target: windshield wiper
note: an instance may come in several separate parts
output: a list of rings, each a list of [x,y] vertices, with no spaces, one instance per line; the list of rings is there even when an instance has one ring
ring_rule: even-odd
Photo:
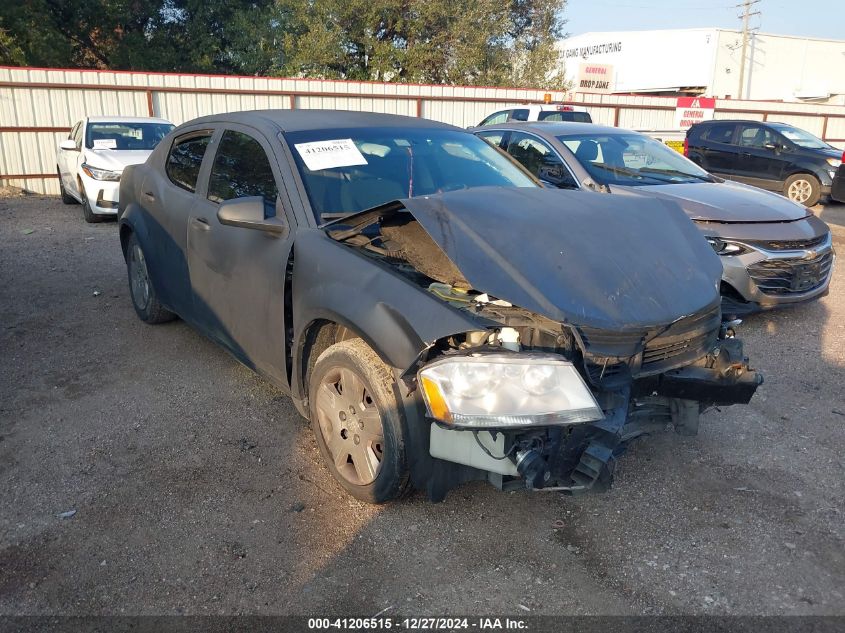
[[[660,182],[667,182],[648,174],[642,174],[640,170],[624,167],[620,167],[597,163],[592,163],[591,165],[618,175],[627,176],[634,179],[639,179],[648,178]]]
[[[714,182],[713,178],[709,175],[703,176],[692,174],[678,170],[670,169],[666,170],[662,169],[647,168],[643,168],[638,171],[650,174],[664,174],[683,177],[701,181],[704,182]]]

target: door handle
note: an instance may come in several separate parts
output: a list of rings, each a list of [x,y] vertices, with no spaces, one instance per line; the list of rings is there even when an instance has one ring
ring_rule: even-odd
[[[200,230],[207,231],[211,228],[207,220],[203,218],[197,217],[193,217],[190,222],[192,227]]]

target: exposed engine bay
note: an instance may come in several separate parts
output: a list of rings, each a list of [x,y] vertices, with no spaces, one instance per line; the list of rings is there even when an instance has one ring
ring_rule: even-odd
[[[428,451],[432,457],[465,467],[458,477],[444,477],[428,489],[432,498],[441,498],[450,487],[470,479],[486,479],[501,489],[557,490],[572,493],[606,489],[611,485],[615,461],[630,440],[672,425],[679,434],[696,435],[701,412],[710,407],[749,403],[763,377],[750,367],[734,329],[738,322],[723,322],[717,288],[720,267],[704,258],[703,272],[679,265],[674,271],[661,268],[660,259],[634,255],[626,266],[627,279],[610,288],[583,272],[583,285],[542,286],[558,272],[547,265],[533,272],[478,230],[471,213],[461,214],[461,224],[443,222],[442,202],[425,199],[406,200],[362,213],[327,228],[331,238],[356,249],[393,270],[455,310],[476,316],[480,328],[433,340],[401,377],[409,392],[423,392],[430,427]],[[589,403],[568,419],[544,417],[541,409],[531,421],[512,414],[501,421],[453,411],[425,384],[428,368],[452,361],[474,362],[469,371],[500,371],[498,386],[489,397],[499,397],[530,370],[521,369],[519,358],[529,358],[551,368],[538,380],[576,380],[585,387],[597,413],[589,413]],[[648,290],[626,282],[647,273],[650,266],[666,279],[661,297],[649,297]],[[553,242],[567,261],[594,271],[598,260],[606,266],[608,258],[600,251],[587,262],[565,244]],[[550,243],[522,247],[549,250]],[[529,308],[511,303],[524,296]],[[484,275],[504,270],[509,277]],[[577,379],[567,376],[568,366],[577,373]],[[611,305],[605,314],[599,311],[604,303]],[[706,256],[707,245],[698,237]],[[481,401],[489,396],[472,396]]]

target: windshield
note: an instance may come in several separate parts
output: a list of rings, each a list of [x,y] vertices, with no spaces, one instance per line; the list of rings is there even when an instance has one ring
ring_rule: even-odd
[[[660,142],[644,135],[633,133],[558,136],[559,140],[567,147],[595,181],[601,184],[634,186],[699,182],[714,182],[713,178],[706,172],[674,150]]]
[[[466,132],[445,129],[355,128],[286,133],[285,137],[305,186],[318,224],[398,199],[485,186],[536,187],[535,181],[512,162],[480,138]]]
[[[140,122],[98,122],[89,123],[86,132],[85,147],[91,149],[134,150],[151,150],[174,128],[174,124],[166,123]]]
[[[812,149],[827,149],[832,146],[811,134],[801,129],[782,124],[778,124],[771,126],[796,145],[803,148]]]

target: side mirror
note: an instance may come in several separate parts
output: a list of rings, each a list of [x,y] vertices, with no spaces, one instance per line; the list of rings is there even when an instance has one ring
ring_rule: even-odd
[[[76,151],[77,147],[75,141],[71,139],[64,139],[60,144],[60,150]]]
[[[287,236],[289,229],[287,221],[282,217],[264,218],[265,202],[262,196],[253,196],[228,200],[221,203],[217,215],[218,220],[221,224],[263,231],[281,237]]]

